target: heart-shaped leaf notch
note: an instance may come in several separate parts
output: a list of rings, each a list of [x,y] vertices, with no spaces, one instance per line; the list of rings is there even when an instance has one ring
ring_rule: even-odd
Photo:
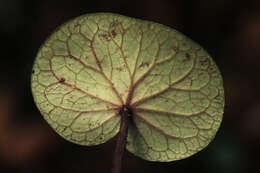
[[[120,124],[126,126],[125,133],[127,137],[126,147],[128,151],[146,160],[165,162],[182,159],[192,155],[207,146],[214,137],[221,123],[224,106],[224,92],[221,74],[209,54],[197,44],[182,34],[175,30],[157,23],[131,18],[116,14],[106,13],[97,13],[80,16],[66,23],[57,29],[46,41],[40,49],[34,63],[31,84],[34,100],[42,115],[55,131],[67,140],[77,144],[90,146],[104,143],[120,132]]]

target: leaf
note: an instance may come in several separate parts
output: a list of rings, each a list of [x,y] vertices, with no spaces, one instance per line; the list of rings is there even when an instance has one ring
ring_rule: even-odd
[[[81,16],[66,23],[57,29],[46,41],[40,49],[34,63],[31,83],[34,99],[38,108],[46,120],[57,133],[69,141],[82,145],[95,145],[103,143],[115,136],[119,132],[120,118],[119,112],[123,105],[127,105],[133,111],[130,119],[127,143],[127,149],[134,154],[146,160],[155,161],[171,161],[185,158],[196,153],[208,145],[215,135],[221,123],[224,105],[224,94],[221,74],[209,54],[197,44],[177,31],[157,23],[145,21],[109,13],[95,13]]]

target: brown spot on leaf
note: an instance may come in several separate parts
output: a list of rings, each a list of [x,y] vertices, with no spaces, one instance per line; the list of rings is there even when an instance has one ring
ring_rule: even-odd
[[[112,30],[111,33],[112,38],[114,38],[117,34],[115,30]]]
[[[116,67],[116,71],[117,69],[120,73],[122,70],[122,68],[120,67]]]
[[[119,28],[121,29],[119,30],[122,35],[126,32],[125,31],[123,28]]]
[[[61,83],[65,82],[65,78],[61,77],[58,82]]]
[[[109,36],[109,33],[101,33],[99,35],[98,33],[98,37],[102,40],[109,41],[111,40],[110,34]]]
[[[114,38],[119,32],[122,36],[125,32],[125,31],[123,27],[121,22],[115,21],[111,23],[109,27],[109,32],[112,38]]]

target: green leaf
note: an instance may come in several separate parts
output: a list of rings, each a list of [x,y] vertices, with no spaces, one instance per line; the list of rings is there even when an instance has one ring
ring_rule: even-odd
[[[103,143],[115,136],[119,132],[120,118],[119,112],[123,105],[127,105],[132,111],[127,140],[127,149],[134,154],[144,159],[152,161],[171,161],[185,158],[196,153],[208,145],[215,135],[221,123],[224,106],[224,94],[221,74],[209,54],[197,44],[179,32],[168,27],[153,22],[145,21],[109,13],[95,13],[81,16],[66,23],[57,29],[46,41],[40,49],[34,63],[31,83],[34,99],[38,108],[46,120],[57,133],[69,141],[83,145],[95,145]]]

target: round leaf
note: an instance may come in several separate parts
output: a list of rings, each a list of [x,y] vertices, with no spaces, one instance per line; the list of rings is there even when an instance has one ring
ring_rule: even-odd
[[[37,106],[44,117],[51,126],[59,135],[72,142],[83,145],[95,145],[103,143],[115,136],[118,132],[121,118],[119,112],[123,105],[131,109],[127,142],[127,149],[134,154],[144,159],[152,161],[171,161],[185,158],[199,151],[208,145],[215,135],[221,123],[224,105],[224,94],[222,80],[219,70],[207,52],[197,44],[177,31],[157,23],[145,21],[109,13],[95,13],[81,16],[66,23],[57,29],[46,41],[40,49],[35,60],[31,82],[33,95]]]

